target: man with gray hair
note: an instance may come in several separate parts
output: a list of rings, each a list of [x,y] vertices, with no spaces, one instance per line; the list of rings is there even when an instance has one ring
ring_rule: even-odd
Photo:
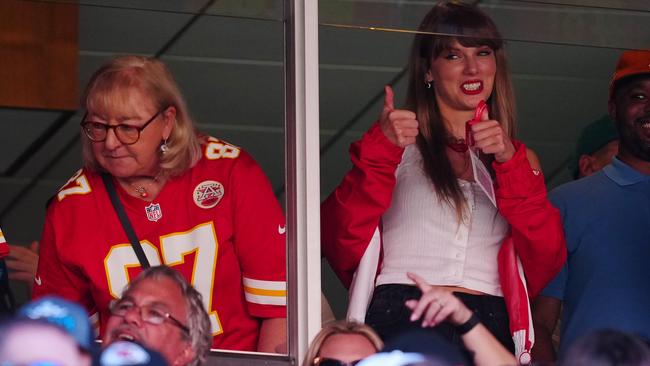
[[[156,266],[145,270],[126,287],[121,298],[111,305],[111,316],[108,320],[103,339],[105,347],[119,340],[136,342],[161,353],[171,366],[180,366],[185,365],[196,366],[204,364],[212,341],[209,318],[203,306],[201,294],[190,285],[180,273],[166,266]]]

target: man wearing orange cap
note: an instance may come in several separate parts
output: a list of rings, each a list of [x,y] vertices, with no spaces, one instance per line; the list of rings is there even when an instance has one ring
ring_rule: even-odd
[[[650,341],[650,267],[648,263],[650,256],[650,50],[623,52],[610,85],[609,114],[614,121],[620,137],[619,151],[615,159],[602,170],[585,178],[565,184],[552,192],[549,197],[561,213],[564,225],[568,253],[566,266],[543,293],[563,300],[564,306],[560,352],[560,357],[576,339],[594,330],[612,328],[636,334]]]

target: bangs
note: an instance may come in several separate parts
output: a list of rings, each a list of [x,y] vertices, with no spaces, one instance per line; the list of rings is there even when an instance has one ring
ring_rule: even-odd
[[[128,115],[134,112],[137,107],[132,100],[134,91],[142,91],[142,83],[137,75],[136,69],[131,69],[127,71],[123,70],[114,72],[108,72],[103,74],[96,79],[92,81],[85,93],[85,103],[86,110],[90,110],[98,112],[115,111],[120,111]]]
[[[455,42],[456,42],[465,47],[478,47],[487,46],[494,51],[496,51],[502,48],[503,44],[500,38],[490,38],[480,37],[473,35],[459,35],[455,36],[434,36],[435,38],[432,43],[432,47],[430,47],[430,51],[423,54],[423,57],[428,57],[436,58],[444,51],[452,49]]]
[[[496,52],[503,47],[503,43],[502,38],[496,26],[491,19],[476,8],[454,4],[445,4],[447,5],[438,7],[439,12],[432,12],[431,17],[425,18],[420,28],[420,32],[434,33],[430,35],[421,35],[424,39],[422,45],[421,56],[426,58],[431,57],[435,58],[445,50],[449,50],[456,41],[464,47],[472,47],[487,46]]]

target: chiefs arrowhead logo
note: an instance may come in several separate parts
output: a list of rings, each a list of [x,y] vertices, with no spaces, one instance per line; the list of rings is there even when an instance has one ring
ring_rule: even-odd
[[[220,201],[224,194],[224,188],[222,184],[216,181],[212,181],[208,180],[202,182],[196,186],[193,192],[193,199],[196,205],[201,208],[206,209],[212,208],[216,206]]]

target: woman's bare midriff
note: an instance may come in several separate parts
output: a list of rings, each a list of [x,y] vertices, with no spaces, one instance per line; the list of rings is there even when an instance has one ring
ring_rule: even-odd
[[[460,292],[475,295],[486,295],[483,292],[475,290],[465,288],[456,286],[439,286],[437,287],[443,288],[449,290],[453,292]]]

